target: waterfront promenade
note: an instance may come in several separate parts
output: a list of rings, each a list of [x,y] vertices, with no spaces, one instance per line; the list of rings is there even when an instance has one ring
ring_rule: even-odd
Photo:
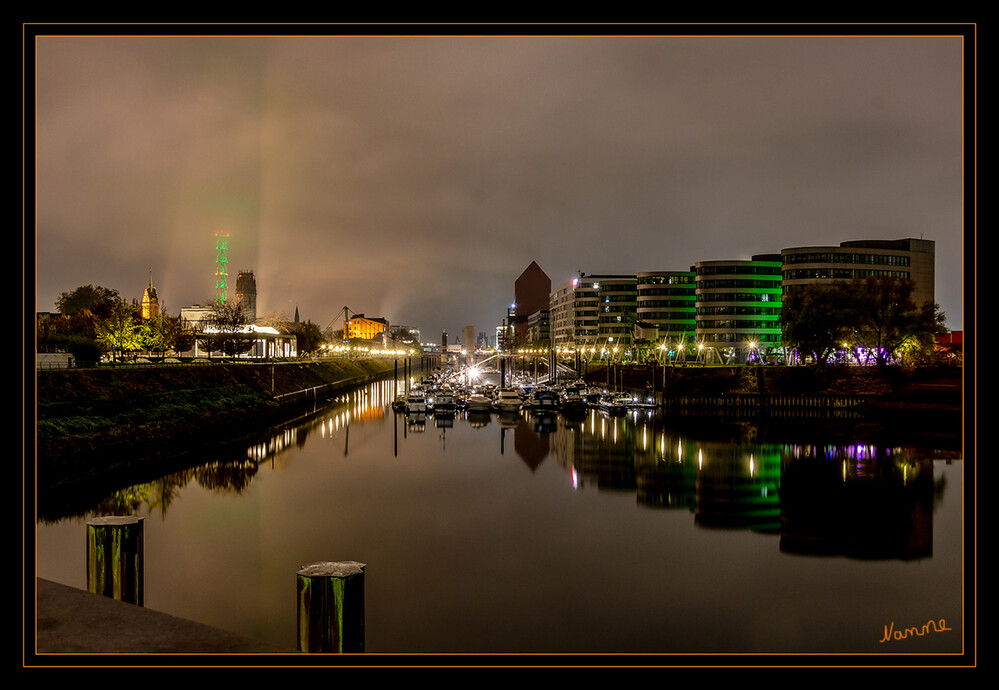
[[[35,640],[30,639],[31,620],[27,625],[25,644],[25,665],[57,665],[63,662],[61,658],[45,658],[52,655],[133,654],[225,654],[229,655],[298,653],[264,642],[246,638],[221,630],[47,580],[38,578],[36,582]]]

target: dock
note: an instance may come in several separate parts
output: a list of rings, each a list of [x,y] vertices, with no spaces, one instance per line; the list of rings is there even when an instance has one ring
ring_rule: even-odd
[[[58,665],[65,662],[60,658],[45,658],[49,655],[133,654],[142,655],[173,654],[249,655],[270,654],[299,654],[296,650],[283,648],[153,610],[39,578],[35,582],[35,640],[30,639],[31,619],[25,621],[25,665]],[[26,591],[25,616],[30,616],[30,591]]]

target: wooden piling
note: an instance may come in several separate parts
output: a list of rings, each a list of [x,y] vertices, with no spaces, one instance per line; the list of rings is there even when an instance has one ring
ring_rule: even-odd
[[[364,570],[365,564],[353,561],[323,562],[303,567],[297,574],[298,620],[298,650],[305,652],[357,653],[364,651]]]
[[[131,516],[107,516],[90,519],[87,523],[87,590],[92,593],[143,606],[143,518]]]

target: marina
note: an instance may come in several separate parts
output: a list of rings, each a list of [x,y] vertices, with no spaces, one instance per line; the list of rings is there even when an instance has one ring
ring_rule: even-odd
[[[683,654],[795,653],[832,654],[960,653],[963,639],[961,458],[951,452],[874,444],[763,440],[768,434],[740,423],[678,426],[655,410],[635,409],[613,416],[592,405],[583,411],[465,409],[395,412],[396,382],[389,380],[362,387],[292,426],[273,430],[257,444],[229,454],[214,454],[198,467],[110,493],[78,513],[46,513],[37,526],[39,578],[84,589],[83,523],[91,516],[124,509],[145,518],[145,605],[152,609],[286,649],[295,647],[294,574],[308,563],[344,559],[364,562],[367,654],[655,654],[665,663]],[[886,625],[945,619],[948,630],[930,636],[884,641]]]

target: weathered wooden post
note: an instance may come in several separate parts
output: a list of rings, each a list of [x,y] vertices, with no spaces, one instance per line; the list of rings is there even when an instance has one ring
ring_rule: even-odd
[[[127,517],[107,516],[87,520],[87,588],[89,592],[143,606],[143,518],[131,516]]]
[[[324,652],[347,653],[364,652],[364,570],[365,564],[353,561],[323,562],[303,567],[297,574],[298,622],[298,650],[305,652]]]

